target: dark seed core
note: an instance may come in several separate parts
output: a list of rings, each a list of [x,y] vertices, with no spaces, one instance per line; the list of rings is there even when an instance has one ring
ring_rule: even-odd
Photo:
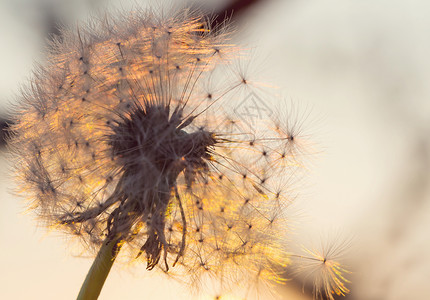
[[[114,236],[119,232],[124,232],[124,227],[131,233],[133,224],[137,223],[139,216],[151,216],[151,221],[147,226],[147,238],[138,255],[146,252],[147,269],[153,269],[158,263],[160,258],[164,257],[165,269],[169,268],[166,260],[167,252],[170,247],[165,237],[166,213],[173,194],[180,201],[176,186],[177,178],[182,172],[187,186],[191,186],[197,174],[207,171],[208,167],[207,162],[211,157],[211,152],[217,141],[213,133],[202,129],[190,132],[189,127],[194,120],[193,116],[184,118],[182,110],[178,107],[171,113],[169,107],[133,104],[128,113],[123,115],[119,120],[113,121],[108,124],[112,132],[106,139],[111,148],[112,156],[122,169],[122,176],[118,183],[117,190],[121,190],[121,214],[117,208],[110,216],[108,222],[109,235]],[[177,255],[177,260],[182,254],[182,249]],[[182,224],[185,229],[186,224]]]
[[[192,123],[194,117],[183,118],[181,109],[176,109],[170,116],[169,107],[153,106],[147,107],[135,107],[131,109],[131,112],[120,121],[109,125],[114,133],[109,136],[109,143],[112,148],[113,154],[124,167],[125,169],[132,168],[151,168],[155,167],[161,174],[166,176],[173,180],[177,177],[179,173],[185,169],[190,169],[195,171],[207,168],[205,160],[211,158],[210,149],[216,144],[216,140],[214,136],[211,132],[203,130],[197,130],[191,133],[183,130]]]

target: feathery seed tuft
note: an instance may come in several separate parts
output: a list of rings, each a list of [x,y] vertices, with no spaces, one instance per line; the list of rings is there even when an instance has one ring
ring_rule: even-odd
[[[20,188],[39,217],[51,226],[55,226],[73,234],[90,250],[95,251],[106,241],[118,239],[134,258],[144,258],[148,270],[159,268],[168,273],[175,266],[178,274],[187,276],[195,286],[207,279],[219,281],[219,293],[230,290],[240,281],[254,282],[258,279],[279,281],[289,258],[283,249],[282,240],[285,230],[283,211],[292,200],[285,185],[300,166],[297,156],[301,151],[297,127],[291,128],[291,120],[275,117],[246,119],[246,115],[233,112],[250,94],[266,110],[274,105],[266,95],[262,97],[254,82],[241,70],[235,69],[233,61],[240,57],[238,48],[231,43],[229,30],[223,26],[215,30],[197,14],[186,10],[173,16],[160,18],[151,13],[142,11],[107,20],[88,28],[81,28],[76,32],[64,32],[62,40],[55,42],[47,65],[38,67],[28,88],[23,92],[21,103],[17,110],[10,146],[17,158],[16,171]],[[249,106],[246,111],[259,107]]]

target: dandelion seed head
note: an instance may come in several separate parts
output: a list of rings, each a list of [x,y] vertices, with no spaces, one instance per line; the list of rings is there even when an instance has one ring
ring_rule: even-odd
[[[54,43],[47,64],[37,68],[29,85],[23,91],[12,130],[13,134],[9,144],[15,155],[17,177],[20,190],[31,203],[31,207],[45,223],[70,233],[84,244],[87,250],[95,252],[106,239],[119,239],[132,257],[145,260],[148,271],[156,268],[188,278],[191,285],[201,286],[203,282],[218,281],[218,295],[235,288],[240,281],[281,281],[282,267],[289,263],[289,257],[282,249],[284,211],[290,199],[285,185],[294,174],[297,152],[295,131],[281,125],[290,124],[276,117],[250,123],[232,110],[254,87],[243,67],[235,70],[233,61],[241,56],[238,49],[231,41],[228,27],[212,28],[198,13],[185,10],[170,16],[159,17],[153,12],[138,11],[115,18],[111,17],[75,31],[64,31],[62,40]],[[271,100],[264,99],[265,106],[271,106]]]

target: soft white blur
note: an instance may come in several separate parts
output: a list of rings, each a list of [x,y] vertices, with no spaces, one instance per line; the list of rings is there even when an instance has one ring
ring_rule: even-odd
[[[297,190],[302,196],[298,198],[299,217],[295,223],[296,233],[292,238],[306,244],[327,236],[327,232],[342,232],[346,239],[352,236],[351,250],[346,255],[346,262],[351,272],[351,299],[387,300],[404,299],[430,299],[430,241],[427,230],[430,226],[430,86],[427,82],[430,77],[430,3],[418,0],[323,0],[305,1],[264,0],[237,22],[239,30],[236,39],[246,47],[256,47],[256,75],[279,86],[279,92],[305,110],[311,110],[310,135],[319,153],[310,158],[309,175]],[[90,259],[70,256],[65,241],[54,232],[48,234],[44,228],[38,228],[31,214],[25,214],[25,203],[7,193],[11,186],[4,157],[0,164],[0,299],[73,299],[91,263]],[[10,106],[19,90],[19,85],[26,82],[35,61],[43,60],[44,34],[48,27],[47,19],[55,15],[68,25],[84,19],[90,12],[112,5],[127,8],[132,1],[106,1],[0,0],[0,114]],[[142,278],[144,273],[115,266],[102,292],[101,299],[190,299],[189,295],[176,284],[150,274]]]

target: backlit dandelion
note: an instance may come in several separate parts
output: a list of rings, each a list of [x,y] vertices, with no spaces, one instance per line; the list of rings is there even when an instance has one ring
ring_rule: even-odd
[[[145,259],[148,271],[157,268],[172,274],[172,269],[196,287],[206,280],[218,282],[218,291],[230,291],[237,282],[261,280],[280,281],[284,266],[289,262],[288,256],[282,249],[282,235],[285,230],[283,211],[292,201],[285,185],[300,165],[297,160],[296,131],[290,129],[289,120],[260,118],[250,123],[232,111],[251,92],[268,107],[274,104],[267,98],[260,96],[243,72],[235,72],[232,61],[241,56],[236,46],[232,45],[226,26],[214,30],[197,14],[186,10],[169,17],[156,17],[153,13],[140,11],[114,19],[108,18],[76,32],[64,32],[62,40],[55,42],[47,65],[38,67],[28,88],[24,91],[12,130],[13,134],[10,145],[17,159],[16,172],[21,191],[28,199],[36,213],[46,224],[66,231],[82,241],[88,251],[99,252],[79,297],[84,299],[97,297],[109,270],[118,253],[129,253],[132,258]]]
[[[310,280],[313,284],[313,292],[315,299],[325,299],[334,300],[334,295],[344,296],[350,292],[346,284],[350,282],[346,277],[346,275],[352,273],[339,263],[345,251],[349,248],[349,241],[339,242],[343,240],[338,237],[336,242],[331,244],[322,242],[320,249],[303,247],[304,255],[300,255],[292,254],[291,257],[301,260],[297,268],[297,273],[305,277],[306,281]]]

